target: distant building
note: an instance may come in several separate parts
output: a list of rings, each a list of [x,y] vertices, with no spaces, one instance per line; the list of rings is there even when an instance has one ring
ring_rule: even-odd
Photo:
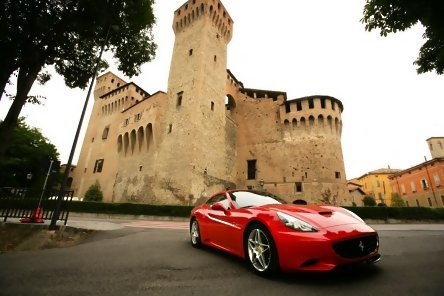
[[[426,140],[428,144],[432,159],[437,158],[444,158],[444,137],[432,137]]]
[[[356,179],[361,188],[365,193],[365,195],[370,196],[374,198],[377,204],[385,204],[391,206],[392,190],[390,183],[389,177],[400,170],[396,169],[379,169],[367,173]]]
[[[352,205],[359,206],[363,206],[363,200],[366,194],[365,193],[362,189],[362,187],[356,179],[354,179],[347,182],[347,186],[349,190],[349,192],[351,196],[352,201]]]
[[[341,143],[343,106],[341,101],[333,97],[317,95],[287,100],[287,92],[247,88],[227,68],[227,46],[233,34],[233,20],[221,2],[213,0],[189,0],[174,12],[173,25],[175,41],[170,68],[167,92],[160,91],[150,94],[134,83],[126,81],[110,72],[97,77],[94,93],[94,104],[72,184],[76,196],[82,197],[87,189],[97,181],[102,187],[105,202],[131,202],[157,204],[191,204],[200,198],[228,188],[246,188],[266,191],[282,196],[288,200],[303,199],[310,203],[319,202],[322,194],[331,194],[331,198],[341,205],[351,205],[351,200],[346,182]],[[273,74],[264,69],[263,74],[273,78]]]
[[[402,171],[397,172],[390,177],[390,185],[394,193],[398,193],[402,199],[406,202],[407,206],[430,207],[444,207],[444,157],[437,157]],[[430,149],[432,153],[432,147],[429,145]],[[429,138],[428,142],[430,145]]]

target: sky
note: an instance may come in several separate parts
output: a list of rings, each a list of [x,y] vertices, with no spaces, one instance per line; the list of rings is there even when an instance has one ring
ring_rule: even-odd
[[[444,107],[443,88],[444,77],[431,73],[418,75],[413,64],[424,41],[422,37],[424,27],[417,25],[407,31],[381,37],[377,31],[367,33],[361,21],[365,0],[276,0],[272,2],[264,0],[222,0],[224,5],[234,22],[233,37],[228,47],[228,69],[248,88],[285,91],[289,100],[311,95],[328,95],[339,99],[344,104],[342,143],[344,162],[347,179],[356,178],[370,171],[382,168],[406,169],[424,161],[424,156],[431,159],[426,140],[431,137],[444,136]],[[44,105],[26,105],[22,111],[28,125],[39,128],[45,137],[58,148],[62,163],[67,162],[88,89],[70,89],[65,85],[62,77],[54,74],[51,80],[43,86],[34,85],[30,94],[47,96]],[[184,4],[184,0],[157,0],[154,9],[156,24],[153,29],[154,39],[158,46],[156,57],[152,62],[142,65],[140,76],[127,78],[113,66],[109,69],[129,82],[133,81],[151,94],[159,90],[166,91],[174,38],[172,23],[174,10]],[[91,96],[73,162],[77,162],[93,103]],[[5,117],[10,105],[7,98],[0,100],[0,119]],[[8,88],[13,94],[16,89]],[[108,62],[113,63],[108,54]]]

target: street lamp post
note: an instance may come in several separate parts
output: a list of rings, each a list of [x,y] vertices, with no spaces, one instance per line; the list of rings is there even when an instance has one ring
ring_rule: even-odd
[[[104,49],[108,41],[111,28],[111,24],[109,24],[107,30],[105,38],[103,43],[101,46],[100,52],[96,62],[95,68],[92,76],[87,94],[76,132],[69,157],[63,176],[62,182],[58,196],[55,209],[54,210],[49,227],[50,230],[54,230],[57,229],[56,224],[59,218],[61,207],[62,202],[64,198],[64,193],[67,182],[71,168],[74,154],[77,143],[84,118],[89,99],[92,89],[93,84],[97,74]]]

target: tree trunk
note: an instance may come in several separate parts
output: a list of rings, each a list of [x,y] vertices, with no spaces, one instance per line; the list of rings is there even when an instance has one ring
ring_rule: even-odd
[[[15,69],[15,67],[14,66],[10,66],[4,65],[0,71],[0,102],[1,100],[3,95],[8,81]]]
[[[23,107],[27,100],[28,94],[37,76],[43,65],[39,64],[33,64],[19,69],[17,81],[17,93],[15,98],[4,120],[0,125],[0,163],[2,163],[6,153],[7,148],[8,148],[13,131],[17,124],[18,118]]]

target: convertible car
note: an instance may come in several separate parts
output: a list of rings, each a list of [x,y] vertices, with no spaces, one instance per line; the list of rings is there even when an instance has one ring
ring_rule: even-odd
[[[255,273],[266,275],[281,271],[287,272],[296,271],[324,271],[331,270],[339,266],[360,263],[371,263],[380,260],[378,234],[353,212],[340,207],[328,205],[301,205],[289,204],[278,197],[265,193],[243,190],[228,190],[214,195],[204,204],[196,207],[192,210],[190,220],[190,231],[191,245],[197,248],[204,245],[216,248],[246,259]]]

